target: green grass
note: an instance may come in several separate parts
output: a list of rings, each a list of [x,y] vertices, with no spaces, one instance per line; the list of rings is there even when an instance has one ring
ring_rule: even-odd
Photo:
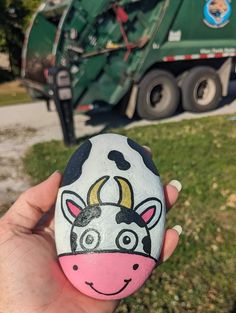
[[[5,106],[19,104],[29,103],[33,101],[31,97],[27,94],[21,93],[17,93],[13,95],[11,94],[7,94],[0,99],[0,107]]]
[[[26,90],[21,84],[19,81],[13,81],[9,82],[0,84],[0,107],[3,106],[18,104],[28,103],[33,101],[31,97],[28,94]]]
[[[173,257],[154,272],[147,284],[136,294],[123,301],[116,313],[178,313],[182,312],[197,313],[213,312],[218,313],[233,313],[236,308],[236,223],[236,121],[230,121],[227,116],[221,116],[181,122],[116,131],[130,137],[143,145],[151,146],[154,156],[154,160],[161,174],[163,181],[167,182],[172,179],[179,179],[184,186],[178,203],[168,216],[167,226],[172,227],[177,224],[183,225],[183,232],[179,246]],[[34,182],[40,181],[57,169],[63,170],[68,159],[74,149],[66,149],[60,141],[34,145],[25,157],[25,167]]]

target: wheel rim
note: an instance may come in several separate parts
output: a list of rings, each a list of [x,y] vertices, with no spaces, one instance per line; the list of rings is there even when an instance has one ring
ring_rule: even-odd
[[[166,108],[171,99],[171,94],[170,90],[165,84],[157,82],[154,82],[149,88],[147,92],[147,97],[146,101],[150,108],[154,110],[162,110]]]
[[[198,81],[194,89],[194,98],[195,102],[202,106],[206,106],[214,100],[216,93],[216,86],[214,80],[211,78],[202,77],[201,80]]]

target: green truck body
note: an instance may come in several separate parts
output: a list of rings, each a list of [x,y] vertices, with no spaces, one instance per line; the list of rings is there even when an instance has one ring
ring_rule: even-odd
[[[141,117],[154,119],[172,115],[179,105],[181,93],[183,105],[185,109],[196,111],[204,111],[215,108],[218,104],[221,97],[227,95],[228,84],[236,53],[236,2],[225,0],[124,0],[117,1],[105,0],[70,0],[58,1],[45,1],[36,13],[27,32],[23,55],[23,66],[22,75],[25,82],[32,94],[37,97],[49,97],[49,90],[47,82],[47,69],[52,66],[65,66],[69,68],[72,77],[73,103],[74,108],[85,105],[102,105],[112,106],[116,105],[127,95],[126,113],[132,117],[136,109]]]

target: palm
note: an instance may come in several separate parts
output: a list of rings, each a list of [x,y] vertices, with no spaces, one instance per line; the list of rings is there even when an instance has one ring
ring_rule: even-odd
[[[10,279],[6,277],[13,277],[11,282],[14,286],[11,295],[14,299],[14,303],[11,304],[13,309],[16,303],[23,309],[22,312],[34,312],[34,310],[41,312],[65,312],[70,305],[77,313],[84,312],[110,312],[115,308],[116,303],[97,301],[87,297],[78,292],[68,281],[62,272],[56,258],[56,253],[53,234],[53,230],[49,227],[47,227],[42,230],[38,230],[33,234],[23,234],[12,237],[7,244],[10,257],[10,263],[8,259],[5,269],[4,274],[6,281]],[[73,310],[68,312],[74,312]]]

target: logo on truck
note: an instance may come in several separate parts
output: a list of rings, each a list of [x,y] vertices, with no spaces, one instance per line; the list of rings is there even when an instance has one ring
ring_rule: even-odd
[[[204,22],[205,22],[207,26],[214,28],[221,28],[228,24],[232,13],[232,9],[231,2],[230,0],[206,0],[206,2],[204,6]]]

